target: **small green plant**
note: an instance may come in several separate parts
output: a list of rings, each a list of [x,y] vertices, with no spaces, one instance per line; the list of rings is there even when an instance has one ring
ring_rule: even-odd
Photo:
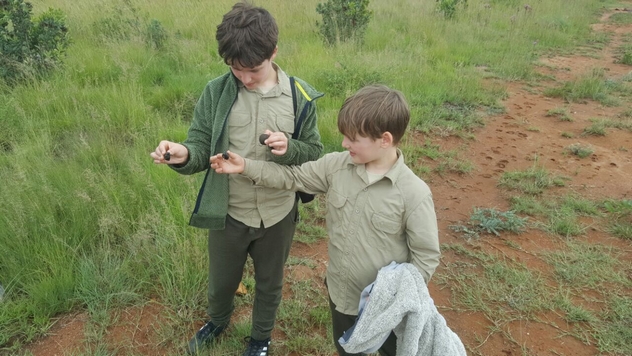
[[[323,77],[327,87],[329,95],[340,96],[347,96],[356,91],[357,89],[369,84],[379,83],[381,80],[381,76],[379,72],[355,66],[349,66],[339,63],[338,68],[323,73]]]
[[[591,72],[573,81],[565,82],[561,87],[545,89],[544,95],[551,97],[560,97],[564,99],[568,102],[583,102],[587,99],[595,100],[606,106],[617,106],[618,102],[617,98],[610,94],[614,92],[622,90],[621,84],[617,81],[607,80],[605,74],[605,70],[601,68],[594,68]]]
[[[593,322],[597,320],[590,311],[585,309],[580,305],[576,305],[573,301],[568,290],[566,295],[560,295],[556,297],[555,304],[565,313],[564,317],[567,321],[571,323],[584,322]]]
[[[437,4],[438,11],[443,14],[446,19],[452,19],[456,13],[458,6],[467,7],[467,0],[436,0]]]
[[[2,0],[0,4],[0,78],[11,84],[34,75],[44,74],[61,63],[69,43],[68,32],[65,22],[65,16],[60,10],[50,9],[32,21],[32,4],[21,0]]]
[[[535,195],[543,194],[544,190],[552,186],[565,186],[564,177],[551,177],[545,168],[535,166],[525,171],[520,171],[504,172],[499,181],[498,185],[507,189],[519,191],[526,194]]]
[[[319,3],[316,8],[317,12],[322,15],[322,23],[317,23],[321,34],[326,43],[330,45],[335,45],[341,42],[345,42],[350,40],[354,40],[361,43],[363,40],[366,29],[372,16],[372,11],[368,10],[369,0],[329,0],[325,3]]]
[[[548,110],[545,116],[550,117],[560,116],[566,114],[568,114],[567,113],[566,109],[557,107],[549,110]]]
[[[478,238],[481,233],[492,234],[500,237],[500,232],[505,231],[515,233],[519,233],[523,232],[526,226],[528,218],[523,218],[518,216],[512,211],[501,212],[493,208],[481,208],[475,207],[468,223],[470,227],[462,225],[455,225],[449,226],[453,231],[462,233],[468,238]]]
[[[512,210],[518,213],[527,214],[531,216],[543,216],[547,214],[550,207],[546,203],[541,201],[533,196],[529,195],[526,196],[518,195],[510,198],[511,206]]]
[[[632,240],[632,200],[607,200],[601,204],[608,215],[609,221],[609,225],[608,229],[610,233],[620,238],[628,240]]]
[[[596,337],[600,351],[623,355],[632,353],[632,329],[630,326],[630,320],[632,320],[632,302],[630,296],[611,295],[606,305],[608,309],[603,316],[603,322],[597,330]]]
[[[617,115],[620,118],[632,118],[632,109],[627,109]]]
[[[108,10],[92,24],[92,28],[94,35],[103,40],[119,41],[124,40],[129,40],[132,36],[139,35],[142,31],[141,20],[138,9],[128,0],[124,0],[119,2],[112,4],[112,8]]]
[[[560,209],[558,210],[553,210],[548,220],[544,227],[546,231],[565,237],[569,237],[581,235],[585,233],[586,227],[580,224],[577,214],[569,210]]]
[[[593,120],[593,122],[591,126],[587,127],[583,130],[583,135],[600,136],[605,136],[606,134],[606,129],[605,131],[606,126],[607,126],[605,122],[601,120]]]
[[[567,138],[573,138],[575,134],[567,132],[562,132],[561,135],[562,137]]]
[[[621,58],[618,62],[619,63],[627,65],[632,65],[632,51],[624,51],[624,52]]]
[[[627,12],[622,12],[620,13],[616,13],[610,16],[608,20],[612,23],[617,24],[631,24],[632,22],[632,14],[631,14]]]
[[[159,50],[163,48],[168,38],[168,34],[166,30],[162,25],[161,22],[153,18],[147,26],[145,33],[145,41],[147,45],[155,49]]]
[[[566,240],[566,248],[543,253],[544,260],[553,266],[555,273],[555,277],[564,284],[572,285],[575,289],[592,288],[613,284],[630,285],[626,272],[629,262],[622,258],[618,249],[611,246],[606,246],[596,243],[573,239]]]
[[[585,158],[591,155],[594,151],[590,146],[584,146],[578,143],[569,146],[564,149],[568,152],[579,157],[580,158]]]
[[[604,209],[609,213],[615,214],[618,216],[629,214],[632,214],[632,200],[607,200],[603,202]]]
[[[564,121],[569,122],[573,121],[572,117],[570,117],[566,109],[562,108],[553,108],[555,109],[548,110],[545,116],[550,117],[555,117],[559,118],[560,121]]]
[[[632,223],[628,222],[629,223],[620,223],[618,222],[611,225],[608,230],[611,233],[615,236],[621,238],[621,239],[630,240],[632,241]]]
[[[473,213],[470,218],[471,223],[478,228],[487,233],[492,233],[497,236],[499,236],[501,231],[507,231],[515,233],[523,232],[528,218],[522,218],[518,216],[512,211],[501,212],[493,208],[475,208]]]
[[[317,196],[315,200],[310,204],[300,204],[299,207],[300,220],[297,226],[295,240],[308,244],[314,243],[327,237],[327,232],[324,226],[324,219],[325,209],[322,208],[325,204],[323,196]]]

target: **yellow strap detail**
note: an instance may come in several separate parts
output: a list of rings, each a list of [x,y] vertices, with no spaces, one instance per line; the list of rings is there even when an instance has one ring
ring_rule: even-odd
[[[296,80],[295,83],[296,85],[307,100],[310,101],[312,100],[302,87]]]

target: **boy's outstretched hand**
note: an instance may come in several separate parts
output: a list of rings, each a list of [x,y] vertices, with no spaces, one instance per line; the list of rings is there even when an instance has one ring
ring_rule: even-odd
[[[159,143],[160,144],[156,147],[155,151],[150,153],[150,155],[156,164],[181,164],[187,162],[188,156],[188,149],[181,144],[180,144],[164,140]]]
[[[221,153],[210,157],[210,162],[212,170],[213,169],[218,173],[222,174],[243,173],[245,166],[245,162],[244,158],[237,154],[230,151],[226,151],[225,153]],[[227,160],[225,157],[228,156]]]

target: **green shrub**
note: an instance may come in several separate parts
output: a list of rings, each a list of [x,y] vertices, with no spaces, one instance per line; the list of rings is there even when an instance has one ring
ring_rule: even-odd
[[[507,231],[515,233],[519,233],[523,232],[526,226],[527,218],[523,218],[518,216],[512,211],[501,212],[493,208],[479,208],[475,207],[470,219],[471,224],[475,226],[479,229],[487,233],[492,233],[499,237],[501,231]]]
[[[360,88],[366,85],[380,83],[382,80],[380,73],[375,71],[356,66],[348,66],[341,64],[338,68],[324,72],[323,75],[324,80],[328,89],[328,95],[347,97]]]
[[[147,45],[153,48],[158,50],[163,48],[168,38],[168,34],[166,30],[161,23],[161,22],[153,18],[147,26],[145,34],[145,41]]]
[[[362,42],[364,37],[365,32],[372,15],[372,11],[368,10],[369,0],[329,0],[325,3],[319,3],[316,8],[317,13],[322,14],[323,22],[317,24],[326,43],[333,45],[350,40]]]
[[[69,43],[64,14],[60,10],[50,9],[32,21],[32,4],[21,0],[0,0],[0,78],[11,84],[30,76],[44,73],[56,67],[61,62]]]
[[[467,4],[467,0],[436,0],[438,9],[438,11],[442,13],[444,17],[448,19],[453,18],[457,10],[457,6],[461,5],[466,8]]]
[[[619,63],[628,65],[632,65],[632,51],[625,51],[622,56],[622,57],[619,61]]]
[[[566,147],[565,150],[566,151],[581,158],[585,158],[591,155],[595,151],[589,146],[584,146],[578,143]]]
[[[500,232],[506,231],[518,234],[524,232],[527,227],[528,218],[518,217],[514,211],[499,211],[494,208],[482,208],[474,207],[468,226],[462,225],[452,225],[448,227],[455,232],[462,233],[467,239],[478,238],[484,233],[500,236]]]

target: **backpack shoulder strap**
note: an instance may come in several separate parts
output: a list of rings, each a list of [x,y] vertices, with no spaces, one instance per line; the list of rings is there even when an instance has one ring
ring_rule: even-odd
[[[295,81],[294,77],[292,75],[290,78],[290,82],[292,93],[293,106],[295,117],[295,127],[294,132],[292,136],[293,139],[297,139],[303,122],[308,109],[312,102],[312,100],[302,87],[299,82]],[[302,109],[300,114],[297,113],[297,94],[296,89],[298,88],[300,92],[307,100],[307,102]]]
[[[290,83],[292,96],[293,106],[293,111],[295,115],[295,119],[296,119],[297,113],[297,106],[296,91],[295,80],[293,76],[291,76],[290,79]]]

